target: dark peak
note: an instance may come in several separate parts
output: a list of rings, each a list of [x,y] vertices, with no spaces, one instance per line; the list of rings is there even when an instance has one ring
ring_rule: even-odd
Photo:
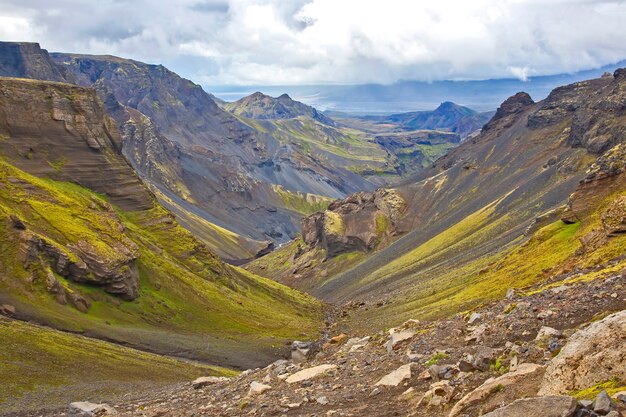
[[[524,92],[519,92],[514,95],[506,99],[500,106],[497,110],[492,120],[496,120],[509,115],[517,113],[524,109],[526,107],[535,103],[528,93]]]
[[[483,127],[482,131],[484,132],[491,129],[494,126],[495,122],[505,117],[519,113],[527,107],[535,103],[528,93],[524,92],[519,92],[514,95],[506,99],[500,106],[491,120]]]
[[[626,68],[620,68],[616,70],[615,69],[613,76],[616,80],[626,80]]]
[[[248,97],[255,98],[263,98],[270,97],[265,94],[259,91],[257,91],[255,92]]]
[[[278,97],[278,100],[286,100],[293,101],[293,99],[286,93],[284,93]]]

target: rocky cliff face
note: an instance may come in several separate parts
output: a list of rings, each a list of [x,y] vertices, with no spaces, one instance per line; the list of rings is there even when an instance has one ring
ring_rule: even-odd
[[[35,43],[0,42],[0,75],[8,77],[27,78],[53,81],[64,82],[74,82],[74,77],[62,68],[54,64],[46,50],[40,48],[39,44]]]
[[[61,181],[71,181],[110,197],[114,204],[126,210],[141,210],[152,207],[153,199],[121,154],[122,140],[115,123],[106,113],[94,90],[63,84],[44,83],[19,79],[5,79],[0,79],[0,136],[0,152],[18,167],[36,175],[46,176]]]

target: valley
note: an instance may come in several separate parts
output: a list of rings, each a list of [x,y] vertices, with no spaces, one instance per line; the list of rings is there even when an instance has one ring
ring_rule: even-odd
[[[0,416],[190,416],[293,415],[538,416],[547,409],[559,416],[620,416],[626,412],[626,317],[626,68],[555,88],[546,98],[535,101],[529,94],[517,91],[492,111],[478,111],[445,100],[432,111],[366,115],[316,109],[285,94],[274,97],[258,92],[228,103],[165,67],[114,56],[49,52],[34,43],[0,42],[0,340],[4,342],[0,355]]]

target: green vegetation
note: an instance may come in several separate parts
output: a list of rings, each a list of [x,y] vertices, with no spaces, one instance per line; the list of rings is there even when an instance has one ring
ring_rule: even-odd
[[[437,364],[441,361],[446,359],[449,358],[449,354],[448,354],[444,352],[438,352],[431,356],[431,357],[425,364],[425,366],[430,366],[436,364]]]
[[[601,391],[605,390],[611,396],[616,393],[622,391],[626,390],[626,383],[622,382],[617,379],[610,380],[601,382],[591,387],[581,390],[571,392],[568,394],[579,400],[587,399],[588,400],[594,400]]]
[[[272,189],[278,196],[281,201],[283,207],[295,212],[306,216],[316,212],[326,210],[328,206],[334,199],[320,195],[298,192],[294,192],[287,190],[282,186],[273,184]]]
[[[243,270],[225,265],[203,244],[175,222],[171,214],[156,204],[152,209],[139,212],[123,212],[112,206],[102,197],[77,185],[34,177],[0,160],[0,252],[3,261],[0,265],[0,291],[4,297],[3,301],[14,305],[23,316],[59,329],[81,332],[134,347],[229,365],[250,366],[271,360],[283,349],[285,341],[301,338],[316,338],[322,318],[321,304],[309,296]],[[112,261],[129,262],[121,254],[124,248],[139,257],[130,266],[123,264],[119,268],[136,267],[139,280],[139,297],[133,301],[124,301],[96,286],[76,283],[56,274],[56,278],[63,287],[90,300],[91,306],[85,314],[71,306],[58,303],[46,287],[45,272],[51,267],[43,255],[28,267],[24,267],[21,240],[36,235],[68,254],[73,262],[78,258],[67,246],[80,242],[93,248],[98,257]],[[13,227],[9,215],[19,218],[26,224],[27,230],[22,232]]]
[[[0,372],[3,388],[0,392],[0,412],[9,412],[14,408],[18,410],[48,408],[55,405],[60,406],[79,399],[91,398],[103,400],[112,396],[125,394],[150,384],[154,386],[189,381],[204,375],[234,376],[236,372],[221,368],[186,362],[135,350],[102,341],[87,338],[21,322],[0,318],[0,338],[4,346],[0,351]]]

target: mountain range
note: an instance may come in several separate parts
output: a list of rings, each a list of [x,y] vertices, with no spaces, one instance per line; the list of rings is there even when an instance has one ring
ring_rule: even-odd
[[[626,388],[624,352],[623,283],[626,267],[626,68],[556,88],[538,102],[525,92],[514,93],[493,111],[480,112],[445,100],[434,110],[370,116],[320,111],[285,94],[274,97],[258,92],[233,102],[223,101],[166,68],[119,57],[48,53],[36,44],[0,42],[0,334],[1,414],[58,416],[72,400],[114,401],[120,415],[317,415],[342,413],[348,415],[480,415],[525,400],[546,403],[541,412],[563,406],[567,417],[589,409],[624,411],[622,404],[596,406]],[[108,412],[104,405],[73,403],[71,411],[93,406]],[[593,396],[595,403],[576,402]]]

